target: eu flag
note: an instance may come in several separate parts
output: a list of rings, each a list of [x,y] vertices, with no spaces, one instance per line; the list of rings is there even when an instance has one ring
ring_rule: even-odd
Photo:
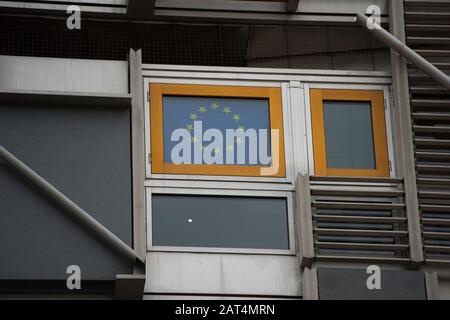
[[[251,163],[249,154],[250,144],[255,142],[249,141],[248,137],[242,139],[238,137],[232,141],[225,140],[227,129],[237,130],[243,133],[247,130],[252,129],[256,130],[258,139],[260,139],[260,132],[265,132],[265,136],[267,156],[270,156],[270,126],[269,103],[269,99],[251,98],[225,98],[164,95],[162,100],[163,106],[164,157],[164,163],[173,163],[171,156],[172,149],[179,141],[171,141],[171,135],[174,130],[182,128],[188,130],[191,134],[191,153],[193,158],[194,148],[199,148],[203,150],[210,142],[203,140],[202,133],[199,137],[194,135],[194,121],[201,121],[203,132],[209,129],[218,129],[222,134],[223,138],[223,145],[214,149],[215,153],[221,155],[224,164],[229,164],[226,160],[227,153],[232,153],[234,159],[233,164],[237,164],[237,148],[239,144],[245,143],[245,161],[244,165],[267,165],[267,163],[261,163],[258,156],[256,163]],[[259,131],[264,128],[266,131]],[[194,159],[190,162],[194,164]]]

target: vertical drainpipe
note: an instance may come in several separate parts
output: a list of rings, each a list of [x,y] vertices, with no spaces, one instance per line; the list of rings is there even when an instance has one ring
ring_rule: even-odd
[[[399,173],[404,177],[405,200],[408,223],[410,252],[411,268],[419,270],[424,261],[419,208],[417,187],[412,126],[410,103],[408,80],[407,63],[405,59],[391,49],[391,63],[393,83],[392,87],[394,104],[393,110],[395,122],[396,150],[397,168]],[[403,1],[395,0],[390,0],[389,15],[389,26],[391,34],[404,43],[406,42],[405,31]]]

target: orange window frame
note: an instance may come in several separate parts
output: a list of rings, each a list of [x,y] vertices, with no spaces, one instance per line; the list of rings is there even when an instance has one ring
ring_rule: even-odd
[[[310,89],[310,98],[314,162],[315,175],[320,176],[356,176],[379,177],[386,177],[390,176],[386,125],[384,109],[384,98],[383,91],[377,90],[344,90],[322,89]],[[371,103],[372,124],[375,160],[375,169],[332,168],[327,168],[325,132],[323,110],[323,101],[327,100],[334,101],[365,101]]]
[[[244,98],[262,98],[269,99],[269,107],[270,129],[279,129],[279,167],[277,173],[270,175],[264,175],[264,177],[285,177],[286,173],[285,165],[284,144],[283,123],[281,93],[280,88],[272,87],[256,87],[234,86],[206,85],[176,84],[151,83],[149,88],[150,92],[150,115],[151,167],[151,172],[157,174],[177,174],[200,175],[239,176],[261,176],[261,168],[270,168],[270,166],[255,166],[216,164],[209,165],[205,164],[176,164],[164,162],[163,127],[163,108],[162,99],[164,95],[215,97]],[[274,147],[273,138],[272,136],[272,148]]]

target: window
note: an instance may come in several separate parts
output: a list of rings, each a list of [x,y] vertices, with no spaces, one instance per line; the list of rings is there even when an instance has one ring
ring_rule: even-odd
[[[263,197],[241,196],[161,194],[154,193],[151,197],[152,246],[228,248],[288,250],[290,243],[289,238],[288,197]]]
[[[310,89],[310,93],[315,174],[319,176],[389,176],[389,166],[383,91],[351,90]]]
[[[281,94],[280,88],[200,85],[174,84],[163,84],[151,83],[150,88],[150,106],[152,173],[177,174],[285,177],[284,145]]]

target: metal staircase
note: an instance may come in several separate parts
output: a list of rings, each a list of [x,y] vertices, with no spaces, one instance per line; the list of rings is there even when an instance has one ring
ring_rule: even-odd
[[[423,243],[426,262],[444,264],[450,263],[450,92],[424,73],[420,71],[410,64],[408,70],[415,153],[418,193],[421,215]],[[450,0],[431,0],[427,1],[411,0],[404,0],[405,14],[405,29],[407,45],[442,71],[450,76]]]

